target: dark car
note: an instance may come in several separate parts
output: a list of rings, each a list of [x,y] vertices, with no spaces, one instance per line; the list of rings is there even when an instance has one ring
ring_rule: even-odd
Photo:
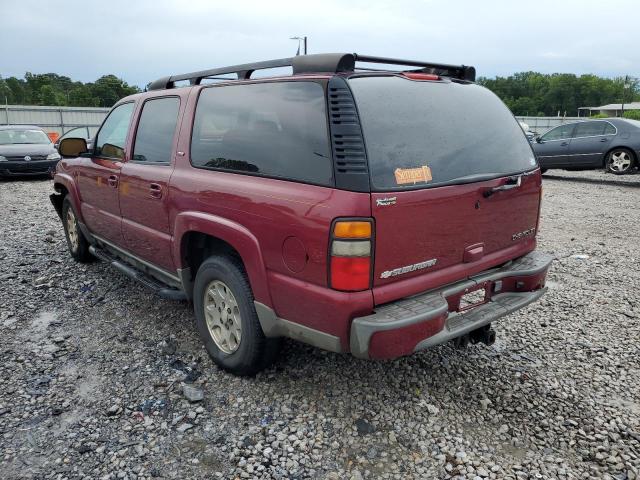
[[[40,127],[25,125],[5,125],[0,127],[0,177],[4,176],[45,175],[53,170],[61,157],[47,135]]]
[[[492,343],[496,335],[489,324],[542,297],[551,257],[535,250],[541,194],[541,174],[530,146],[510,111],[492,92],[474,82],[474,68],[346,54],[317,54],[165,77],[150,84],[149,91],[124,98],[113,107],[88,150],[84,139],[64,138],[59,149],[64,158],[57,166],[52,202],[61,216],[71,256],[83,263],[96,256],[166,298],[192,300],[199,333],[209,354],[219,366],[238,374],[252,374],[269,363],[277,351],[279,337],[290,337],[327,350],[373,359],[394,358],[450,341]],[[252,79],[252,71],[291,65],[293,75]],[[359,70],[358,62],[405,65],[412,70]],[[187,80],[190,86],[174,88]],[[218,74],[226,77],[212,84]]]
[[[638,159],[640,155],[640,121],[617,118],[610,119],[592,120],[564,124],[550,130],[540,137],[532,144],[543,172],[550,169],[582,170],[604,168],[609,172],[616,174],[625,174],[638,166]]]

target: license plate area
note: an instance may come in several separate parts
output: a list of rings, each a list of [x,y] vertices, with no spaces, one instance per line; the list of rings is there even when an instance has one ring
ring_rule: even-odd
[[[467,291],[460,297],[458,308],[458,312],[462,312],[486,303],[489,301],[490,296],[487,282],[474,288]]]

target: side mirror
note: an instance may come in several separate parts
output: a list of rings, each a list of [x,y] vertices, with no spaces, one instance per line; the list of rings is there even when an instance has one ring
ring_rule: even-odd
[[[542,137],[539,135],[538,134],[535,138],[536,143],[543,143],[542,141]]]
[[[58,151],[62,157],[77,157],[83,153],[86,153],[88,150],[86,140],[81,138],[66,138],[59,142]]]

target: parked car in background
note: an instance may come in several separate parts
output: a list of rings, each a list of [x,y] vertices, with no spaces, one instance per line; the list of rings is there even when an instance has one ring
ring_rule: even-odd
[[[519,122],[519,123],[528,141],[531,142],[535,139],[536,135],[536,132],[532,131],[527,123],[520,121]]]
[[[92,147],[92,140],[99,127],[91,126],[82,126],[80,127],[76,127],[69,130],[62,135],[57,140],[54,144],[55,148],[58,149],[60,141],[66,138],[81,138],[85,140],[89,149]]]
[[[618,118],[610,118],[569,123],[561,125],[550,130],[543,135],[536,138],[532,145],[543,172],[549,169],[579,170],[605,168],[609,172],[616,174],[625,174],[637,167],[640,156],[640,121]]]
[[[54,169],[61,157],[46,133],[40,127],[25,125],[5,125],[0,127],[0,177],[5,176],[45,175]]]
[[[308,55],[162,78],[150,84],[149,91],[123,98],[110,110],[89,151],[83,139],[65,138],[59,146],[64,158],[57,168],[51,200],[61,218],[72,257],[83,263],[96,256],[166,298],[193,300],[197,327],[208,353],[219,366],[237,374],[252,374],[269,364],[278,349],[278,337],[290,337],[324,349],[370,359],[398,358],[454,339],[461,346],[471,342],[493,343],[495,336],[490,324],[542,297],[551,256],[535,251],[541,196],[541,176],[533,152],[512,114],[496,95],[476,83],[474,68],[343,54]],[[356,61],[412,66],[411,71],[358,71]],[[251,71],[291,65],[293,76],[251,79]],[[217,75],[227,75],[222,83],[201,82]],[[173,88],[186,79],[191,87]]]

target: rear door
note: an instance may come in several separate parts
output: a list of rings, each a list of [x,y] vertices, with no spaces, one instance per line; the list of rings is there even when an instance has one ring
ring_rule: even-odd
[[[101,127],[96,139],[96,144],[91,157],[82,162],[77,170],[78,174],[77,180],[80,196],[82,214],[85,222],[92,233],[103,239],[119,245],[123,243],[121,228],[121,220],[118,194],[120,170],[128,156],[127,145],[130,122],[134,108],[134,102],[127,102],[116,107],[111,111]]]
[[[540,177],[534,155],[516,120],[500,100],[482,86],[445,81],[415,81],[397,76],[353,78],[350,82],[358,107],[368,155],[372,191],[372,213],[375,220],[375,256],[374,291],[376,304],[392,300],[384,291],[386,286],[404,280],[421,279],[413,286],[423,290],[461,279],[532,250],[534,246],[540,196]]]
[[[543,168],[564,167],[570,164],[570,148],[571,138],[576,124],[566,124],[558,126],[541,136],[539,141],[534,144],[533,147],[539,162]]]
[[[173,169],[176,130],[180,108],[180,99],[177,95],[157,98],[147,99],[142,106],[133,143],[131,159],[122,166],[120,178],[120,206],[122,218],[122,230],[127,250],[140,258],[168,271],[174,271],[175,268],[171,253],[171,230],[169,222],[169,182]]]
[[[603,155],[610,147],[611,142],[615,136],[616,130],[609,122],[603,121],[587,121],[576,125],[569,148],[570,162],[572,166],[587,168],[588,167],[600,167],[603,163],[602,161]]]

